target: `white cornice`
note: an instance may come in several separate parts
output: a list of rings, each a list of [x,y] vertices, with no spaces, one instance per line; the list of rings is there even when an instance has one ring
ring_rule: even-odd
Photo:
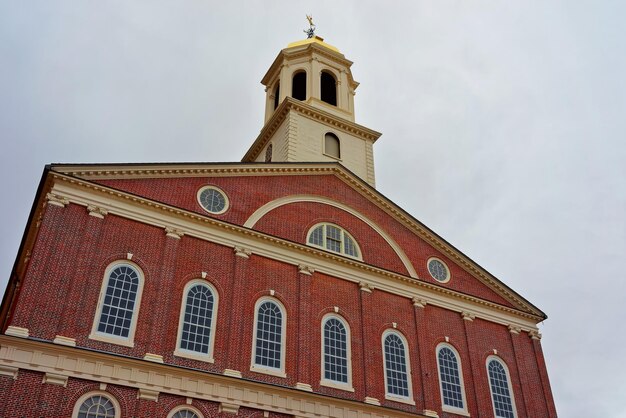
[[[131,358],[33,341],[0,336],[0,374],[11,376],[19,380],[18,369],[29,370],[45,374],[49,383],[63,384],[70,378],[85,379],[104,384],[115,384],[137,389],[139,395],[143,393],[155,401],[159,393],[163,393],[221,403],[236,408],[241,406],[306,418],[316,418],[322,416],[345,418],[351,417],[356,410],[359,417],[368,418],[418,417],[422,415],[316,394],[296,389],[263,383]]]
[[[290,97],[286,97],[272,116],[262,129],[260,133],[242,159],[242,162],[251,162],[255,160],[263,149],[274,133],[285,120],[290,111],[296,112],[310,119],[321,122],[367,141],[374,143],[381,135],[380,133],[355,123],[343,118],[338,117],[330,113],[308,104]]]
[[[53,192],[67,199],[71,203],[83,206],[96,205],[108,211],[109,215],[115,215],[161,228],[173,228],[186,235],[233,248],[242,246],[254,254],[280,261],[297,266],[304,264],[311,267],[316,271],[356,283],[366,280],[377,289],[404,296],[410,300],[415,297],[423,299],[429,304],[460,312],[466,311],[474,313],[478,317],[505,325],[516,325],[525,330],[536,330],[536,325],[542,318],[522,311],[504,306],[382,269],[354,260],[311,247],[292,242],[167,205],[96,184],[59,174],[53,174],[54,179]]]
[[[471,275],[522,310],[526,311],[534,316],[544,319],[546,315],[485,270],[384,196],[337,163],[284,163],[280,164],[262,163],[245,163],[233,164],[225,163],[171,164],[90,165],[53,165],[53,171],[88,180],[143,178],[163,178],[253,176],[294,175],[335,175],[351,187],[420,237],[450,258]]]

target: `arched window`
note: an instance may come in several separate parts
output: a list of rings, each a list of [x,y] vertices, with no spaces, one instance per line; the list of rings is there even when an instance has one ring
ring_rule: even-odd
[[[411,398],[411,389],[409,359],[406,348],[405,339],[398,333],[394,331],[388,331],[383,334],[384,367],[385,375],[386,396],[393,399],[398,397],[407,400]]]
[[[274,90],[274,110],[278,107],[279,103],[280,89],[280,84],[278,81]]]
[[[346,322],[338,316],[330,314],[322,322],[322,385],[338,387],[344,389],[351,390],[350,336],[349,329]]]
[[[307,243],[311,245],[323,248],[330,251],[346,255],[355,258],[360,258],[360,252],[355,240],[344,229],[332,224],[324,223],[313,226],[308,234]]]
[[[340,148],[340,142],[338,137],[334,134],[329,132],[325,134],[324,141],[324,154],[334,158],[340,159],[341,155]]]
[[[213,287],[201,280],[193,280],[185,286],[180,315],[177,348],[174,353],[176,356],[187,357],[212,362],[213,360],[213,351],[215,328],[215,324],[217,313],[217,294]]]
[[[515,406],[508,372],[505,364],[498,358],[492,356],[487,359],[487,368],[493,405],[494,409],[495,417],[500,418],[516,418]]]
[[[167,418],[204,418],[203,414],[195,408],[186,405],[182,406],[178,406],[168,413]]]
[[[126,262],[116,262],[109,266],[106,270],[96,315],[90,338],[123,345],[132,346],[143,286],[143,274],[136,265]]]
[[[440,344],[437,349],[438,367],[442,405],[443,409],[449,412],[460,412],[467,413],[467,408],[465,398],[462,371],[458,354],[454,348],[447,344]]]
[[[121,413],[119,404],[115,398],[108,393],[104,392],[90,392],[80,397],[74,407],[72,418],[120,418]]]
[[[334,76],[330,72],[326,71],[322,71],[321,74],[320,85],[321,83],[321,100],[336,107],[337,103],[337,93],[336,80]]]
[[[303,101],[306,100],[307,92],[307,75],[305,71],[301,71],[294,74],[292,81],[292,98]]]
[[[284,378],[284,373],[285,367],[284,363],[285,343],[286,334],[285,330],[286,318],[284,307],[276,300],[272,298],[260,298],[255,307],[256,314],[254,330],[254,345],[252,355],[252,370],[278,375]]]

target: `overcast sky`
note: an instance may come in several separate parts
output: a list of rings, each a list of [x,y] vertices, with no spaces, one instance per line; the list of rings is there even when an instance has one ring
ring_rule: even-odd
[[[547,313],[549,318],[541,327],[543,348],[560,417],[626,417],[625,305],[626,201],[626,1],[419,1],[393,2],[285,1],[221,2],[201,1],[45,1],[0,1],[0,290],[5,288],[44,164],[54,162],[239,161],[262,127],[265,95],[259,81],[281,48],[304,37],[305,14],[312,13],[320,35],[354,61],[353,75],[360,83],[355,100],[357,122],[384,133],[374,147],[378,189]]]

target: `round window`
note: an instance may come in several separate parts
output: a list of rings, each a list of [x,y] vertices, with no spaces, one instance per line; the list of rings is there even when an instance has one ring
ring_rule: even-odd
[[[440,260],[436,258],[429,259],[427,264],[428,270],[431,276],[435,279],[440,282],[447,282],[450,278],[450,273],[445,263]]]
[[[229,202],[227,196],[219,189],[213,186],[205,186],[198,191],[198,200],[201,206],[208,212],[214,214],[220,214],[225,212],[228,208]]]

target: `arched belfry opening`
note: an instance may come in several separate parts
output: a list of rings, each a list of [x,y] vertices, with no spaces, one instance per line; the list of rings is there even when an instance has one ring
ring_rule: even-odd
[[[279,103],[280,91],[280,82],[277,82],[274,91],[274,110],[278,107]]]
[[[337,83],[335,78],[333,74],[327,71],[322,71],[321,74],[320,84],[321,86],[321,99],[322,101],[334,106],[337,106]]]
[[[340,143],[339,138],[334,134],[329,132],[325,134],[324,143],[324,153],[329,156],[339,159],[341,154],[340,153]]]
[[[305,71],[299,71],[293,75],[292,84],[292,98],[303,101],[306,100],[307,90],[307,75]]]

